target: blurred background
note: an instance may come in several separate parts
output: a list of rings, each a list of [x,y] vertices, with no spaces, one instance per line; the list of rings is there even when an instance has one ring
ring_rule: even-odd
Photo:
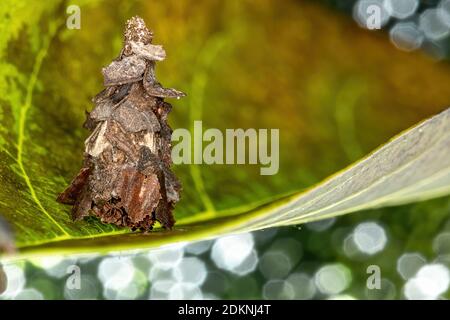
[[[206,220],[212,213],[247,206],[251,208],[275,198],[307,188],[358,159],[406,128],[446,108],[450,101],[450,36],[450,1],[386,0],[261,1],[257,4],[249,1],[105,1],[95,0],[28,4],[28,10],[17,9],[22,15],[6,15],[4,5],[2,29],[15,34],[16,40],[3,49],[5,59],[26,70],[33,69],[27,57],[34,56],[48,35],[52,35],[47,58],[43,61],[31,133],[43,140],[41,147],[28,153],[30,163],[47,163],[42,174],[59,178],[36,181],[38,191],[48,194],[42,203],[52,206],[58,188],[66,184],[79,168],[86,132],[81,127],[86,109],[91,110],[90,99],[103,88],[100,69],[118,55],[121,47],[123,25],[130,16],[140,14],[154,31],[156,44],[163,44],[169,57],[157,66],[158,77],[164,85],[186,91],[189,97],[175,102],[170,121],[173,128],[190,127],[194,120],[203,119],[204,126],[218,128],[280,128],[280,173],[273,177],[261,176],[257,167],[216,166],[174,167],[184,186],[183,200],[177,205],[176,216],[180,223],[187,222],[194,213],[203,212]],[[410,205],[366,211],[329,220],[292,227],[277,228],[194,243],[181,243],[144,252],[121,252],[108,256],[56,256],[4,264],[9,286],[0,299],[448,299],[450,278],[450,197]],[[81,7],[81,30],[72,30],[56,26],[67,17],[65,10],[70,3]],[[74,265],[81,271],[81,289],[72,289],[66,284]],[[374,267],[381,272],[381,289],[374,289],[366,284]],[[16,98],[5,84],[2,88],[2,99],[13,105]],[[37,26],[21,33],[13,25],[18,20]],[[374,4],[380,11],[379,29],[370,21]],[[38,127],[49,119],[60,125],[40,133]],[[0,78],[8,72],[6,63],[0,66]],[[2,121],[15,117],[4,112]]]

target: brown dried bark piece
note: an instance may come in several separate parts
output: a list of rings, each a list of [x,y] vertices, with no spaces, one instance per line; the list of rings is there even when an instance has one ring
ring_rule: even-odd
[[[0,253],[13,253],[16,251],[14,237],[13,231],[11,227],[6,220],[4,220],[0,215]]]
[[[57,201],[64,204],[74,205],[76,202],[83,188],[86,183],[92,168],[82,168],[79,173],[74,179],[66,190],[58,196]]]
[[[140,57],[133,55],[134,56],[125,57],[121,60],[117,61],[113,61],[110,65],[102,70],[104,77],[104,85],[107,86],[120,85],[128,83],[132,83],[138,81],[142,79],[146,68],[146,64],[144,60]]]
[[[141,111],[134,107],[132,103],[127,100],[117,107],[114,111],[111,118],[118,122],[126,131],[131,132],[137,132],[146,130],[150,132],[159,132],[161,127],[157,118],[155,114],[151,111]]]
[[[5,272],[1,263],[0,264],[0,294],[4,293],[6,291],[7,287],[7,277]]]
[[[72,218],[76,220],[92,215],[96,216],[103,222],[147,231],[152,229],[157,220],[166,228],[171,228],[175,222],[172,212],[173,208],[180,198],[181,184],[170,169],[171,163],[171,129],[167,123],[167,116],[172,106],[162,99],[168,97],[178,98],[186,95],[178,90],[163,88],[154,75],[155,62],[165,59],[165,50],[160,46],[150,44],[154,36],[140,17],[133,17],[127,23],[123,48],[119,57],[103,70],[105,89],[93,99],[95,107],[87,116],[84,126],[92,132],[85,142],[85,158],[83,167],[71,184],[57,199],[61,203],[72,205]]]

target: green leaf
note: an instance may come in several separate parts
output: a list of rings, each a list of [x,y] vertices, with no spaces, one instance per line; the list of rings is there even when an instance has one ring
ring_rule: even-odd
[[[188,1],[138,2],[128,6],[116,6],[101,1],[82,6],[81,30],[67,30],[64,23],[65,6],[41,4],[38,10],[19,1],[17,7],[0,6],[0,15],[16,17],[14,26],[0,34],[0,56],[6,57],[0,65],[0,214],[6,218],[15,231],[16,244],[22,256],[54,253],[65,254],[146,248],[173,242],[215,237],[224,234],[306,222],[375,207],[397,205],[449,194],[450,119],[448,110],[404,133],[354,165],[318,184],[320,180],[356,160],[401,130],[438,112],[448,100],[446,93],[450,80],[450,66],[434,61],[420,53],[410,54],[397,51],[383,34],[361,30],[350,20],[314,3],[280,2],[263,2],[256,8],[246,1],[237,3],[201,1],[193,8]],[[124,21],[138,12],[155,31],[155,42],[163,44],[168,54],[167,60],[158,65],[158,75],[164,84],[187,91],[189,98],[172,103],[171,125],[175,128],[193,128],[193,120],[202,120],[204,128],[280,128],[280,170],[275,176],[260,176],[259,166],[179,165],[174,168],[184,185],[183,199],[176,207],[177,226],[173,231],[158,230],[149,234],[134,233],[92,220],[72,222],[69,217],[70,208],[55,203],[56,195],[65,188],[80,167],[84,141],[88,133],[81,128],[85,109],[91,110],[90,98],[103,88],[100,69],[118,54],[121,44],[121,35]],[[31,10],[36,14],[28,20]]]

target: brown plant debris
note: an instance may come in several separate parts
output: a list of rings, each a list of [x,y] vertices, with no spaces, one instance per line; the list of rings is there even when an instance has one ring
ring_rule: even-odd
[[[171,228],[175,222],[172,211],[180,196],[181,185],[170,169],[171,161],[171,129],[167,123],[167,116],[172,107],[163,98],[180,98],[186,95],[178,90],[165,88],[155,79],[155,61],[165,60],[165,51],[161,46],[152,44],[153,33],[147,28],[142,18],[134,17],[127,22],[124,37],[124,46],[119,57],[103,70],[105,89],[93,99],[95,107],[87,116],[84,126],[92,132],[86,141],[83,167],[67,189],[59,195],[57,201],[66,204],[73,205],[72,216],[75,221],[93,214],[103,222],[146,231],[151,230],[157,220],[166,228]]]
[[[7,221],[0,216],[0,254],[5,253],[14,253],[16,250],[13,231]]]
[[[0,255],[5,253],[8,254],[13,254],[16,250],[13,232],[9,224],[0,216]],[[6,291],[8,282],[7,277],[2,265],[2,264],[0,259],[0,295]]]

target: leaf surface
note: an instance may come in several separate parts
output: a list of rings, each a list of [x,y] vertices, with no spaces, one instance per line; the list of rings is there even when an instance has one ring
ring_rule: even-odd
[[[65,7],[56,2],[28,5],[16,0],[17,6],[0,5],[0,14],[17,17],[14,25],[0,22],[0,131],[0,212],[14,229],[17,246],[22,254],[75,253],[147,248],[171,242],[210,238],[224,234],[306,222],[370,208],[402,204],[449,194],[449,110],[407,131],[365,158],[321,183],[323,179],[360,158],[402,130],[443,110],[448,101],[449,65],[435,61],[421,53],[403,53],[395,49],[384,34],[361,30],[349,19],[316,4],[310,3],[262,1],[257,8],[249,2],[225,3],[218,1],[201,1],[194,7],[187,1],[166,1],[159,4],[137,1],[126,7],[100,1],[82,5],[82,26],[80,30],[67,30],[64,19]],[[194,120],[202,120],[204,131],[208,128],[276,128],[280,130],[280,155],[279,172],[272,176],[261,176],[259,165],[179,165],[174,168],[184,185],[183,199],[176,208],[177,228],[170,232],[159,230],[150,234],[139,234],[100,223],[92,219],[74,223],[69,219],[69,208],[55,203],[56,195],[65,188],[80,167],[84,140],[89,133],[81,128],[85,111],[92,108],[90,99],[103,88],[100,69],[117,55],[121,46],[121,32],[126,19],[138,12],[155,31],[155,44],[163,44],[168,54],[167,59],[158,65],[158,76],[166,86],[178,88],[188,93],[188,98],[173,102],[174,108],[170,116],[172,127],[193,129]]]

